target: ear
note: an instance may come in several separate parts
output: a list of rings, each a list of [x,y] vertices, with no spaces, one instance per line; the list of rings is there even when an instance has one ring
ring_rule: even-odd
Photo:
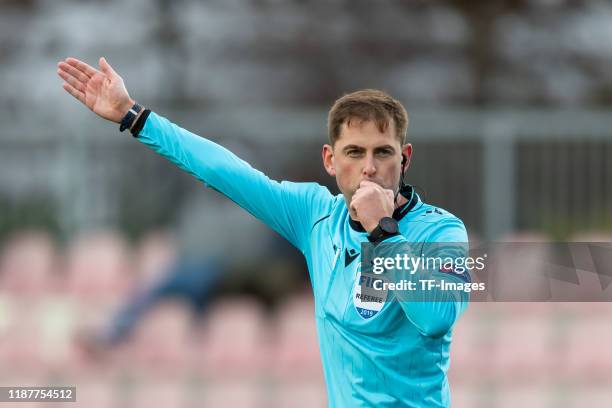
[[[322,158],[324,167],[326,171],[330,176],[335,177],[336,173],[334,165],[334,161],[333,148],[330,144],[324,144],[322,150]]]
[[[403,171],[405,171],[409,168],[413,151],[412,147],[413,146],[409,143],[402,146],[402,157],[403,155],[402,162],[402,167]]]

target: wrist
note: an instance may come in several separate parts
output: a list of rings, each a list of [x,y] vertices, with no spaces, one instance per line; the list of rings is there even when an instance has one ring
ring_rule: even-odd
[[[399,235],[399,226],[397,221],[391,217],[386,216],[380,219],[377,226],[370,231],[368,236],[368,240],[373,243],[378,243],[383,241],[388,238]]]
[[[118,109],[118,113],[119,121],[116,123],[121,123],[121,119],[125,117],[125,116],[130,110],[134,105],[136,101],[129,97],[126,100],[121,103],[120,104],[117,109]]]
[[[132,122],[128,129],[131,133],[132,132],[135,125],[138,121],[141,116],[145,111],[144,107],[143,109],[140,110]]]
[[[138,103],[134,103],[128,110],[121,120],[119,130],[122,132],[127,129],[131,130],[140,115],[145,110]]]
[[[364,229],[370,234],[379,226],[381,220],[385,218],[389,218],[392,217],[392,213],[390,214],[386,213],[388,214],[380,214],[371,218],[370,220],[366,221],[365,220],[361,222]]]
[[[378,223],[367,223],[367,224],[362,222],[362,225],[365,230],[368,234],[371,234],[373,231],[378,225]]]
[[[143,129],[148,118],[152,110],[148,109],[143,109],[136,119],[133,123],[131,128],[130,129],[131,134],[135,137],[138,137]]]

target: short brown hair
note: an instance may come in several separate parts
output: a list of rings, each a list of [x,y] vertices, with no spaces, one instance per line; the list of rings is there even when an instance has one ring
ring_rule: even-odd
[[[328,115],[328,132],[330,143],[333,146],[340,136],[342,125],[346,123],[350,124],[351,119],[357,119],[360,121],[374,121],[380,132],[385,132],[390,124],[390,119],[395,123],[396,135],[401,144],[405,143],[408,121],[408,115],[405,109],[401,103],[383,91],[372,89],[365,89],[347,94],[336,100]]]

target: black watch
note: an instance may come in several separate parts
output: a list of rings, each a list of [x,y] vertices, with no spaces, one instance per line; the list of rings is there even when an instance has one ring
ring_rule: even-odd
[[[137,103],[135,103],[126,114],[122,119],[120,125],[120,131],[122,132],[130,127],[134,121],[134,120],[138,114],[142,109],[142,107]]]
[[[378,243],[390,237],[394,236],[399,235],[399,229],[398,222],[394,218],[390,217],[383,217],[379,222],[378,226],[368,235],[368,240],[373,243]]]

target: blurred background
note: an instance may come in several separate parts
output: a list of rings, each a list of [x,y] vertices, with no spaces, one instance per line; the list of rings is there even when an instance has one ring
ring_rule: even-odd
[[[370,1],[180,0],[0,0],[0,386],[76,385],[79,407],[302,407],[325,406],[326,400],[315,332],[313,306],[305,263],[297,251],[260,223],[80,105],[62,90],[55,63],[70,55],[94,64],[104,55],[124,79],[132,97],[185,128],[219,142],[274,179],[318,182],[338,193],[334,181],[325,174],[320,163],[327,111],[337,97],[360,88],[382,88],[403,102],[411,116],[408,137],[415,151],[407,177],[428,202],[446,208],[464,220],[472,240],[611,241],[612,227],[612,67],[612,2],[602,0]],[[563,407],[608,406],[612,397],[612,307],[607,303],[514,303],[474,303],[455,327],[449,376],[455,407]]]

